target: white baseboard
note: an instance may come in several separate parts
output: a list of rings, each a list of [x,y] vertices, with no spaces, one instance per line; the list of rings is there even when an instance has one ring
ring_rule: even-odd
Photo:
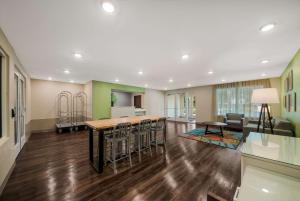
[[[1,195],[10,177],[15,167],[16,164],[15,161],[9,171],[0,187],[0,195]]]

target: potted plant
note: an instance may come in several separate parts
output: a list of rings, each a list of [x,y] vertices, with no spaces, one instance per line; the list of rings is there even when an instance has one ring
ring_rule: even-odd
[[[115,104],[117,100],[117,99],[116,95],[113,93],[111,95],[111,105],[113,108]]]

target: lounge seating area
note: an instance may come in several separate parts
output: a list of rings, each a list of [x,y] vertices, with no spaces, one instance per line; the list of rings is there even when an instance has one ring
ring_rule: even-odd
[[[231,129],[233,129],[242,130],[244,125],[245,120],[244,115],[244,114],[229,113],[228,112],[224,118],[224,123],[228,124],[227,125],[226,128]]]
[[[295,127],[292,122],[286,119],[278,117],[273,118],[271,122],[272,124],[273,129],[273,133],[272,134],[271,129],[269,123],[263,131],[263,125],[261,124],[258,132],[258,129],[257,131],[259,120],[257,119],[249,119],[244,117],[244,114],[242,114],[228,113],[224,118],[224,123],[226,123],[227,124],[226,129],[231,130],[238,130],[243,131],[244,136],[248,136],[250,132],[257,132],[270,134],[286,136],[295,137]]]
[[[114,0],[48,1],[29,0],[25,1],[1,0],[0,8],[0,201],[203,201],[300,201],[300,50],[299,41],[300,1],[290,0],[262,1],[207,1],[203,0],[193,1]]]
[[[289,121],[285,119],[279,118],[273,118],[272,120],[273,130],[273,134],[276,135],[286,136],[295,137],[295,128],[293,124]],[[243,131],[244,135],[247,136],[248,136],[250,132],[257,132],[258,122],[258,120],[249,120],[245,126],[244,124]],[[270,126],[266,127],[264,132],[262,126],[260,126],[260,128],[258,132],[265,133],[272,134],[271,131]]]

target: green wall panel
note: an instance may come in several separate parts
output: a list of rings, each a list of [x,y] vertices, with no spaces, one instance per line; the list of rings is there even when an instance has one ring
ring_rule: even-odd
[[[144,88],[125,85],[110,83],[98,81],[92,81],[92,113],[93,119],[106,118],[110,118],[111,116],[111,91],[114,90],[120,90],[125,92],[140,93],[144,93],[145,89]]]
[[[300,48],[281,76],[281,99],[282,97],[281,106],[282,116],[293,122],[296,127],[296,136],[300,138]],[[287,112],[284,106],[284,97],[286,93],[285,90],[284,85],[284,81],[287,77],[290,70],[293,70],[293,81],[294,79],[293,88],[293,92],[296,92],[296,97],[297,95],[296,102],[297,112]]]

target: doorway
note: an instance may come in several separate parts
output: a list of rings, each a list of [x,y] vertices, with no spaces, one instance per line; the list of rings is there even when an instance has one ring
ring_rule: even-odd
[[[192,121],[195,122],[196,120],[196,97],[194,96],[187,96],[185,97],[186,103],[187,117],[190,122]]]
[[[178,121],[182,122],[195,123],[196,117],[196,109],[195,104],[196,106],[196,101],[194,96],[188,96],[184,93],[179,93],[177,94],[168,94],[167,97],[167,109],[166,113],[169,120]]]
[[[26,98],[25,89],[25,79],[23,75],[16,70],[15,69],[14,78],[14,107],[12,113],[14,114],[12,114],[14,118],[14,132],[15,144],[17,152],[17,154],[20,152],[25,143],[25,96]]]
[[[134,104],[135,108],[142,108],[142,99],[141,95],[135,95],[134,98]]]

